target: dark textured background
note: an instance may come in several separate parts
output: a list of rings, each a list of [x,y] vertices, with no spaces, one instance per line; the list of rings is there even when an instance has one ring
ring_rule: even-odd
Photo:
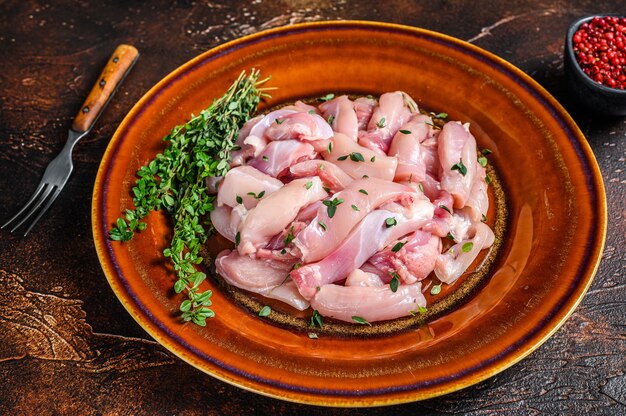
[[[0,236],[0,414],[213,414],[217,415],[274,414],[341,415],[348,414],[473,414],[626,414],[625,246],[626,222],[625,193],[626,119],[590,114],[573,99],[564,82],[562,61],[564,32],[574,18],[593,13],[626,11],[625,0],[559,1],[546,5],[544,1],[365,1],[361,2],[320,0],[214,2],[36,1],[4,1],[0,3],[0,221],[9,218],[34,190],[48,161],[62,148],[73,117],[115,46],[123,42],[135,45],[143,55],[92,132],[74,150],[75,171],[60,198],[26,240],[2,231]],[[507,370],[479,384],[453,394],[418,403],[375,409],[324,409],[272,400],[222,383],[175,358],[147,336],[122,307],[110,289],[97,260],[90,229],[90,198],[98,165],[110,137],[128,110],[148,89],[173,69],[205,50],[239,36],[282,25],[328,19],[362,19],[402,23],[446,33],[485,48],[521,68],[551,92],[573,116],[590,143],[602,170],[608,197],[609,229],[602,263],[588,294],[564,326],[533,354]]]

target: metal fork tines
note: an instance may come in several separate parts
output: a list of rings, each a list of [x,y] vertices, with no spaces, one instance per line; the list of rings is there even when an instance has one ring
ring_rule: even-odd
[[[0,227],[3,229],[12,227],[10,231],[14,232],[22,226],[27,227],[23,235],[26,236],[32,228],[50,207],[56,199],[65,185],[71,173],[73,168],[71,156],[73,148],[77,141],[89,132],[77,132],[70,130],[68,135],[68,139],[63,149],[50,163],[45,170],[43,177],[37,188],[31,197],[15,216]]]

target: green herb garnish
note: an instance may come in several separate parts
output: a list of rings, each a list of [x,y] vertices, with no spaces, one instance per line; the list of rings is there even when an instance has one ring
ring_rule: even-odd
[[[398,131],[401,133],[407,135],[411,134],[412,132],[408,130],[404,130],[402,129]]]
[[[163,139],[169,144],[163,152],[137,171],[138,178],[132,190],[135,209],[125,211],[124,217],[119,218],[108,234],[112,240],[129,241],[135,232],[145,229],[145,223],[139,222],[151,212],[163,208],[169,213],[173,221],[173,234],[170,246],[163,251],[164,256],[171,260],[177,279],[173,286],[177,293],[185,293],[187,297],[181,304],[182,319],[202,326],[206,326],[206,319],[215,315],[211,307],[211,291],[200,292],[199,287],[207,275],[196,270],[196,265],[203,261],[198,252],[209,236],[211,225],[208,214],[214,209],[215,196],[209,195],[205,181],[207,177],[224,176],[229,168],[230,153],[236,148],[235,143],[239,130],[255,111],[262,97],[268,96],[260,86],[268,79],[259,80],[259,72],[254,70],[248,75],[242,73],[222,97],[216,100],[206,109],[183,125],[177,126]],[[238,232],[235,238],[237,246],[241,240]]]
[[[265,190],[264,190],[256,194],[253,192],[248,192],[247,195],[253,196],[255,199],[260,200],[265,194]]]
[[[467,242],[462,245],[462,252],[466,253],[472,250],[473,246],[473,242]]]
[[[330,93],[322,97],[319,97],[318,100],[322,102],[326,102],[331,100],[336,96],[332,93]]]
[[[326,200],[322,202],[324,204],[323,205],[327,206],[327,213],[329,218],[333,218],[335,214],[338,205],[343,204],[344,200],[340,198],[339,199],[335,198],[331,200]]]
[[[129,241],[133,237],[135,230],[142,230],[146,228],[146,224],[139,221],[134,211],[127,210],[125,215],[126,219],[122,218],[118,218],[116,222],[116,227],[112,228],[109,232],[109,239],[116,241]]]
[[[386,218],[385,222],[386,228],[389,228],[393,226],[397,225],[397,221],[395,217],[388,217],[390,218]]]
[[[413,316],[416,316],[419,311],[420,314],[424,314],[427,312],[427,308],[422,306],[418,306],[417,312],[416,310],[412,310],[408,312]]]
[[[350,153],[350,159],[355,162],[364,162],[364,158],[361,153],[357,152],[354,152]]]
[[[383,128],[385,127],[385,123],[386,121],[385,117],[383,117],[377,122],[376,126],[379,128]]]
[[[287,235],[285,237],[283,241],[285,245],[286,246],[290,244],[293,240],[295,237],[293,233],[294,231],[293,225],[289,231]]]
[[[321,329],[323,326],[323,319],[322,317],[317,310],[313,310],[313,313],[311,319],[311,327],[317,327]]]
[[[399,275],[395,272],[392,273],[392,278],[389,284],[390,288],[391,291],[395,293],[397,291],[400,282]]]
[[[406,243],[407,242],[398,242],[392,247],[391,251],[395,253],[399,251]]]
[[[440,293],[441,291],[441,284],[440,284],[432,287],[430,293],[432,295],[436,295]]]
[[[352,320],[356,323],[364,325],[370,325],[371,327],[371,323],[370,323],[366,320],[363,318],[359,316],[352,316]]]
[[[259,311],[258,316],[263,317],[264,317],[268,316],[271,312],[272,311],[270,307],[266,305]]]
[[[457,170],[461,175],[465,176],[467,172],[467,168],[466,167],[463,163],[462,159],[460,159],[459,163],[454,164],[451,168],[452,171]]]
[[[358,152],[353,152],[349,154],[341,156],[336,159],[339,161],[343,161],[349,158],[353,161],[356,162],[364,162],[364,158],[362,154]]]

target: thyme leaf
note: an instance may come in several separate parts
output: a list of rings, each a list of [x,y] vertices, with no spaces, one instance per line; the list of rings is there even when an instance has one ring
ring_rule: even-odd
[[[440,293],[441,291],[441,283],[437,285],[436,285],[431,288],[430,294],[432,295],[436,295]]]
[[[462,252],[466,253],[472,250],[473,246],[473,242],[467,242],[462,245]]]
[[[388,217],[390,218],[386,218],[385,222],[386,228],[389,228],[393,226],[397,225],[397,221],[395,217]]]
[[[399,280],[399,275],[395,272],[392,273],[392,278],[389,284],[390,288],[391,291],[395,293],[397,290],[399,286],[400,278]]]
[[[326,200],[322,202],[327,208],[327,213],[329,218],[333,218],[335,214],[337,207],[338,206],[344,202],[344,200],[340,198],[335,198],[331,200]]]
[[[272,309],[268,306],[266,305],[259,311],[258,315],[261,317],[265,317],[267,316],[271,313]]]
[[[371,326],[371,323],[369,322],[365,319],[359,316],[352,316],[352,320],[356,323],[364,325],[368,325]]]
[[[461,158],[460,161],[452,166],[451,169],[452,171],[456,170],[463,176],[465,176],[467,173],[467,169],[463,162]]]
[[[313,313],[311,319],[311,327],[315,328],[316,327],[321,329],[323,326],[323,319],[322,317],[317,310],[313,310]]]

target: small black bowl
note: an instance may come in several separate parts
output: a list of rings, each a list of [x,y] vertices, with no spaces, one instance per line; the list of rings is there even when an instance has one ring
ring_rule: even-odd
[[[583,23],[591,21],[595,17],[600,17],[611,16],[624,17],[615,15],[607,14],[609,15],[595,15],[582,18],[576,21],[570,25],[565,42],[564,61],[564,69],[569,85],[579,100],[591,110],[600,113],[604,114],[621,116],[626,115],[626,90],[620,90],[603,85],[595,81],[585,74],[577,62],[573,47],[573,42],[572,38],[578,29]]]

